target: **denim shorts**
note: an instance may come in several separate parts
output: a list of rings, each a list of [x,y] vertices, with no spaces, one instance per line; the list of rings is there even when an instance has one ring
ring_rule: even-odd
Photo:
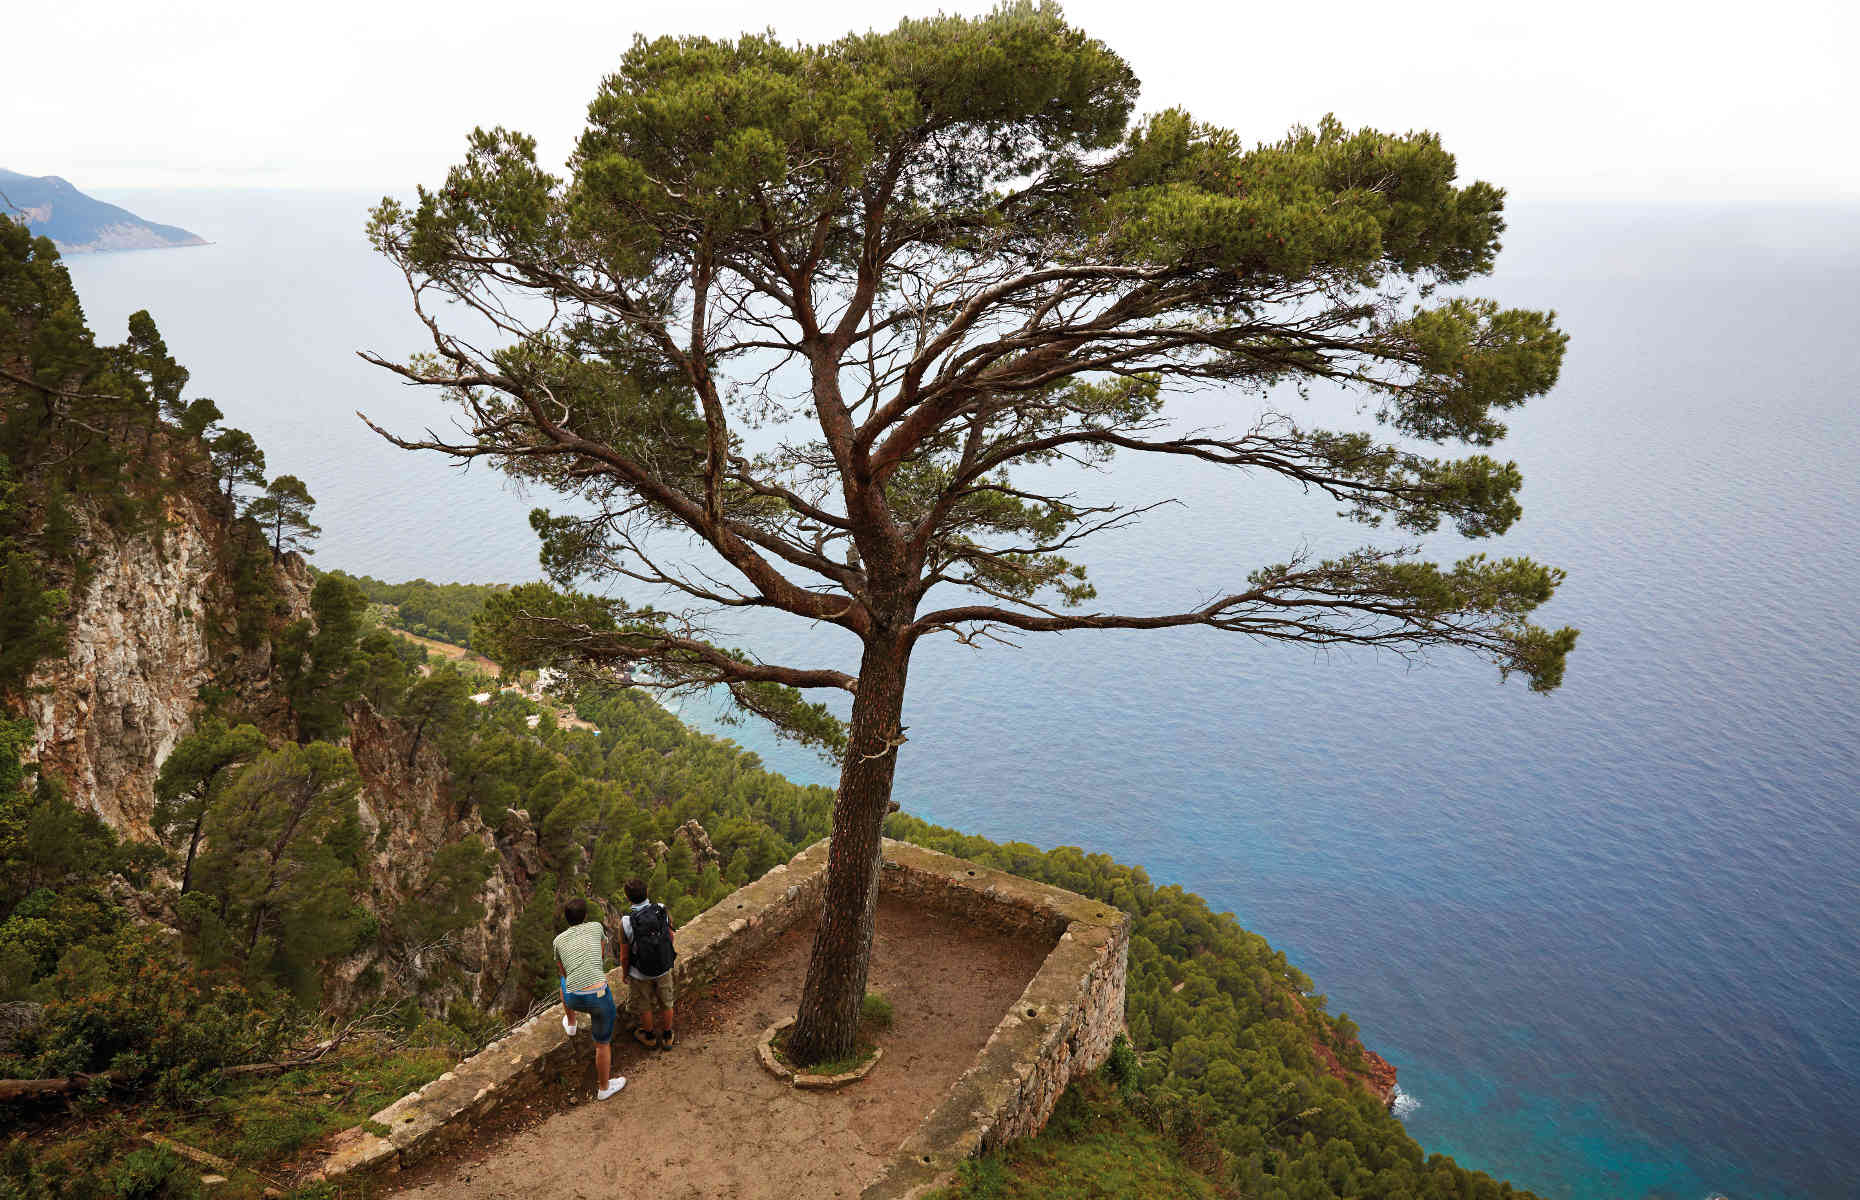
[[[617,1014],[611,988],[605,985],[599,993],[569,992],[563,983],[562,988],[563,1004],[569,1010],[588,1014],[593,1018],[590,1031],[594,1043],[602,1045],[610,1043],[614,1032]]]

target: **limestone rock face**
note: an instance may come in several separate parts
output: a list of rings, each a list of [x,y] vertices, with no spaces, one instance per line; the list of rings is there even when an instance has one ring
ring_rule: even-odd
[[[721,856],[715,849],[704,827],[694,819],[688,819],[673,832],[673,839],[686,845],[700,870],[721,863]]]
[[[688,849],[694,862],[700,869],[721,863],[721,855],[715,849],[704,827],[694,819],[688,819],[674,830],[671,844],[661,841],[654,841],[647,849],[648,858],[655,865],[661,863],[671,852],[673,845],[681,844]]]
[[[1397,1072],[1396,1068],[1380,1055],[1366,1048],[1364,1052],[1365,1068],[1358,1078],[1366,1088],[1379,1098],[1386,1107],[1393,1107]]]
[[[231,574],[226,564],[224,522],[198,499],[172,495],[165,504],[160,535],[147,530],[124,536],[90,513],[76,513],[86,543],[94,553],[94,573],[77,604],[66,657],[46,660],[30,681],[29,713],[37,733],[32,758],[66,786],[69,797],[130,838],[149,839],[155,777],[164,758],[192,729],[199,689],[216,676],[260,712],[275,703],[269,695],[269,647],[231,652],[215,663],[210,622],[226,619],[232,609]],[[294,616],[306,611],[310,580],[302,558],[291,554],[280,571],[284,603]]]
[[[241,650],[231,629],[214,627],[233,620],[235,574],[225,510],[218,498],[204,489],[167,498],[159,527],[125,534],[85,510],[74,513],[92,560],[91,578],[77,601],[65,658],[48,659],[30,681],[29,715],[37,733],[32,756],[78,806],[94,812],[123,836],[150,840],[154,781],[167,754],[195,728],[202,685],[210,683],[233,691],[275,744],[291,735],[287,703],[271,681],[271,646]],[[435,1012],[460,992],[485,1009],[519,1003],[510,975],[511,929],[545,865],[526,814],[517,813],[495,834],[471,806],[455,803],[442,755],[428,744],[411,757],[412,733],[363,704],[354,707],[349,744],[366,785],[358,808],[370,841],[365,902],[388,933],[380,945],[333,967],[324,999],[337,1009],[368,999],[363,977],[376,967],[388,985],[412,985]],[[419,894],[436,851],[469,836],[496,852],[496,868],[480,893],[485,919],[436,946],[410,946],[393,936],[393,912]],[[302,557],[292,554],[280,564],[275,628],[308,615],[312,578]],[[174,920],[169,897],[159,888],[140,894],[123,883],[115,897],[136,920],[165,926]]]
[[[412,754],[412,732],[360,702],[350,706],[350,746],[364,784],[358,807],[370,855],[365,865],[370,909],[389,924],[396,909],[421,895],[434,854],[444,847],[469,837],[495,853],[494,868],[476,897],[484,908],[484,919],[432,946],[409,945],[390,927],[379,944],[336,965],[326,979],[325,1001],[346,1008],[359,1002],[364,978],[373,967],[403,984],[422,983],[417,992],[422,1005],[439,1012],[455,989],[486,1010],[502,1010],[519,1002],[512,973],[512,929],[541,871],[541,858],[526,814],[513,813],[495,833],[472,806],[455,798],[442,754],[428,743]]]
[[[38,1022],[43,1011],[41,1004],[20,1001],[0,1004],[0,1053],[11,1053]]]

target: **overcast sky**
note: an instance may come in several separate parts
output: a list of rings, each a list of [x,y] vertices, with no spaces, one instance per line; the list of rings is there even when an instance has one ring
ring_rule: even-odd
[[[1204,0],[1072,0],[1067,16],[1125,56],[1143,82],[1143,110],[1179,106],[1261,141],[1334,110],[1347,124],[1439,130],[1467,174],[1505,185],[1517,200],[1598,198],[1710,203],[1764,201],[1860,203],[1860,74],[1851,58],[1860,29],[1846,0],[1781,0],[1739,4],[1566,0],[1556,5],[1452,0],[1347,0],[1311,5]],[[157,186],[274,186],[404,191],[440,179],[472,126],[501,124],[537,135],[545,162],[557,166],[570,150],[595,87],[636,33],[729,34],[772,26],[782,38],[814,41],[936,10],[937,4],[874,0],[701,0],[697,3],[341,0],[298,3],[28,0],[0,18],[10,48],[0,106],[0,168],[65,176],[86,190]],[[989,0],[943,0],[944,10],[985,12]]]

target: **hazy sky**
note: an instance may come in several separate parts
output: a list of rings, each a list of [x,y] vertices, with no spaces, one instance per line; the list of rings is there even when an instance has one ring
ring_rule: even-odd
[[[1740,4],[1567,0],[1556,5],[1452,0],[1346,0],[1312,5],[1176,0],[1072,0],[1067,16],[1126,56],[1143,82],[1144,111],[1177,105],[1261,141],[1334,110],[1347,124],[1439,130],[1467,174],[1493,180],[1522,200],[1603,197],[1697,202],[1773,200],[1860,203],[1860,87],[1851,57],[1860,29],[1847,0],[1782,0]],[[558,166],[569,151],[593,92],[635,33],[733,33],[772,26],[784,39],[820,40],[939,7],[893,0],[701,0],[691,4],[488,0],[272,3],[95,0],[27,1],[0,18],[10,49],[0,107],[0,168],[66,176],[83,188],[240,185],[404,190],[440,179],[474,124],[501,124],[537,135],[545,162]],[[985,12],[989,0],[943,0],[944,10]]]

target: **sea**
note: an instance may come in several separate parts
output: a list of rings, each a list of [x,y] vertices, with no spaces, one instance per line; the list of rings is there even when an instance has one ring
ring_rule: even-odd
[[[1540,204],[1516,198],[1499,270],[1476,289],[1512,305],[1555,309],[1572,342],[1560,385],[1513,416],[1500,452],[1523,469],[1525,518],[1506,537],[1475,547],[1448,533],[1424,539],[1432,557],[1525,553],[1569,572],[1544,621],[1583,630],[1562,689],[1539,696],[1477,661],[1264,645],[1210,630],[1027,637],[1015,647],[926,642],[913,664],[896,793],[909,812],[977,835],[1106,853],[1195,892],[1285,950],[1400,1071],[1398,1113],[1420,1145],[1553,1198],[1820,1200],[1860,1196],[1860,689],[1860,207]],[[553,499],[383,443],[355,414],[405,433],[447,429],[447,412],[356,356],[421,348],[402,279],[362,237],[369,195],[312,191],[102,191],[141,216],[201,232],[211,246],[72,258],[69,267],[100,340],[120,340],[129,312],[150,309],[193,384],[262,442],[272,472],[300,475],[317,499],[318,564],[394,579],[518,582],[539,576],[528,511]],[[1107,610],[1169,611],[1214,595],[1259,565],[1398,538],[1338,519],[1334,504],[1267,479],[1133,460],[1077,482],[1084,496],[1178,501],[1083,553]],[[841,631],[779,621],[725,626],[728,637],[776,662],[850,664],[856,649]],[[732,737],[793,778],[830,784],[831,766],[751,725],[726,726],[700,701],[686,719]],[[1185,427],[1248,419],[1262,401],[1211,389],[1180,398],[1174,411]],[[1312,423],[1356,420],[1350,398],[1321,393],[1270,402]]]

